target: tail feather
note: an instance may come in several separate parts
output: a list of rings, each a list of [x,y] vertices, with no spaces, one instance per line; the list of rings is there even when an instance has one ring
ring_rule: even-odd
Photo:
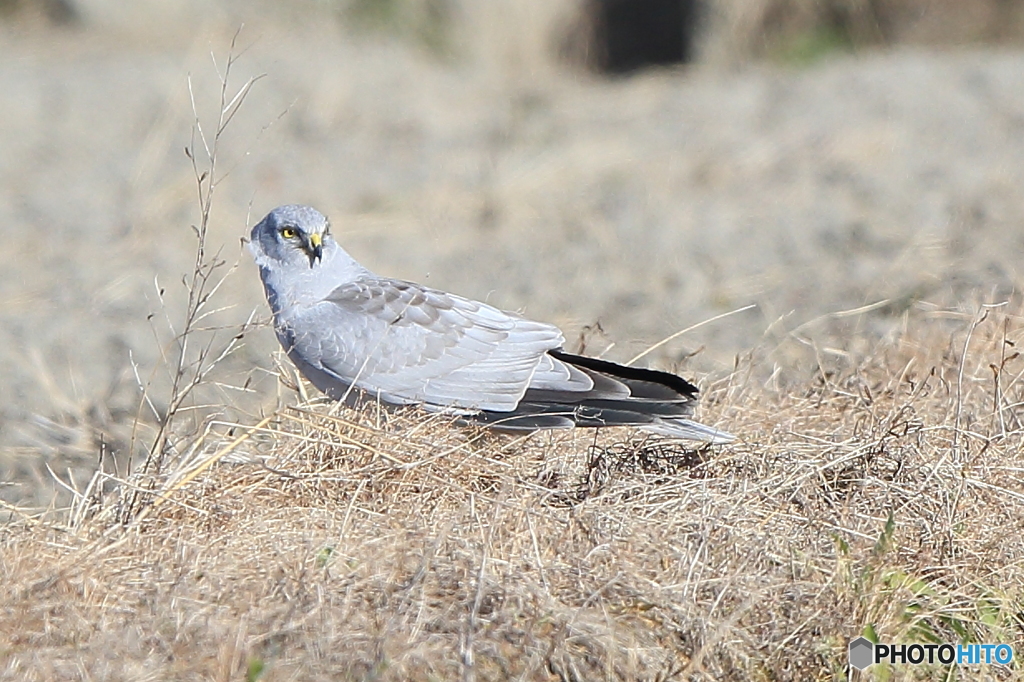
[[[701,441],[713,444],[723,444],[732,442],[736,440],[736,436],[727,432],[687,419],[678,419],[674,420],[659,420],[658,423],[645,428],[650,431],[668,437]]]
[[[533,389],[527,391],[515,410],[508,412],[481,412],[474,417],[496,429],[511,431],[529,431],[552,428],[619,426],[634,426],[670,437],[716,443],[725,443],[734,440],[733,435],[691,420],[698,393],[697,387],[676,375],[665,372],[624,366],[602,360],[556,351],[549,351],[554,358],[571,365],[584,372],[594,380],[594,387],[588,391]]]
[[[548,351],[552,357],[582,369],[588,369],[598,373],[608,375],[630,387],[633,398],[641,399],[664,400],[695,399],[699,391],[696,386],[677,375],[661,371],[627,366],[595,358],[566,353],[560,350]]]

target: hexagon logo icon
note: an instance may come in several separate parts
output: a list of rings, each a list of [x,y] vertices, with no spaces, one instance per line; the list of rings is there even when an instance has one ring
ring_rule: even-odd
[[[873,664],[874,654],[874,646],[871,641],[862,636],[850,642],[849,647],[849,661],[851,665],[859,670],[862,670]]]

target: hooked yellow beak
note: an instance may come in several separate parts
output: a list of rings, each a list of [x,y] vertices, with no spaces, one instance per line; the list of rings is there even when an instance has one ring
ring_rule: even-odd
[[[314,261],[320,261],[322,258],[322,236],[318,233],[311,233],[308,238],[310,249],[310,264],[312,268]]]

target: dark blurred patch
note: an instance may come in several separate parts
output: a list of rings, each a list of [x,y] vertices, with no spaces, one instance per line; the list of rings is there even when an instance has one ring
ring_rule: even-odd
[[[603,52],[600,68],[608,73],[623,73],[646,66],[685,63],[692,58],[692,44],[697,18],[697,0],[595,0],[591,3],[597,13],[597,40]]]
[[[623,74],[648,66],[686,63],[693,59],[701,3],[697,0],[589,0],[583,4],[581,13],[568,32],[562,48],[563,54],[571,61],[583,64],[600,72],[612,74]]]
[[[64,26],[79,24],[81,16],[77,8],[71,0],[0,0],[0,19],[7,21],[24,21],[41,20],[51,25]]]

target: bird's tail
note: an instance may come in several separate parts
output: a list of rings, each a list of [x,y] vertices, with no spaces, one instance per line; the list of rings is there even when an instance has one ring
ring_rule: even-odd
[[[655,423],[644,427],[647,431],[668,437],[707,442],[711,444],[723,444],[735,441],[737,437],[727,432],[687,419],[677,419],[673,420],[664,420],[660,423]]]
[[[551,350],[550,356],[587,374],[593,381],[593,388],[587,391],[530,389],[512,412],[481,412],[476,417],[493,428],[510,431],[528,431],[551,428],[619,426],[633,426],[669,437],[719,444],[736,439],[730,434],[691,420],[698,391],[696,387],[678,376],[665,372],[625,366],[602,360]]]

